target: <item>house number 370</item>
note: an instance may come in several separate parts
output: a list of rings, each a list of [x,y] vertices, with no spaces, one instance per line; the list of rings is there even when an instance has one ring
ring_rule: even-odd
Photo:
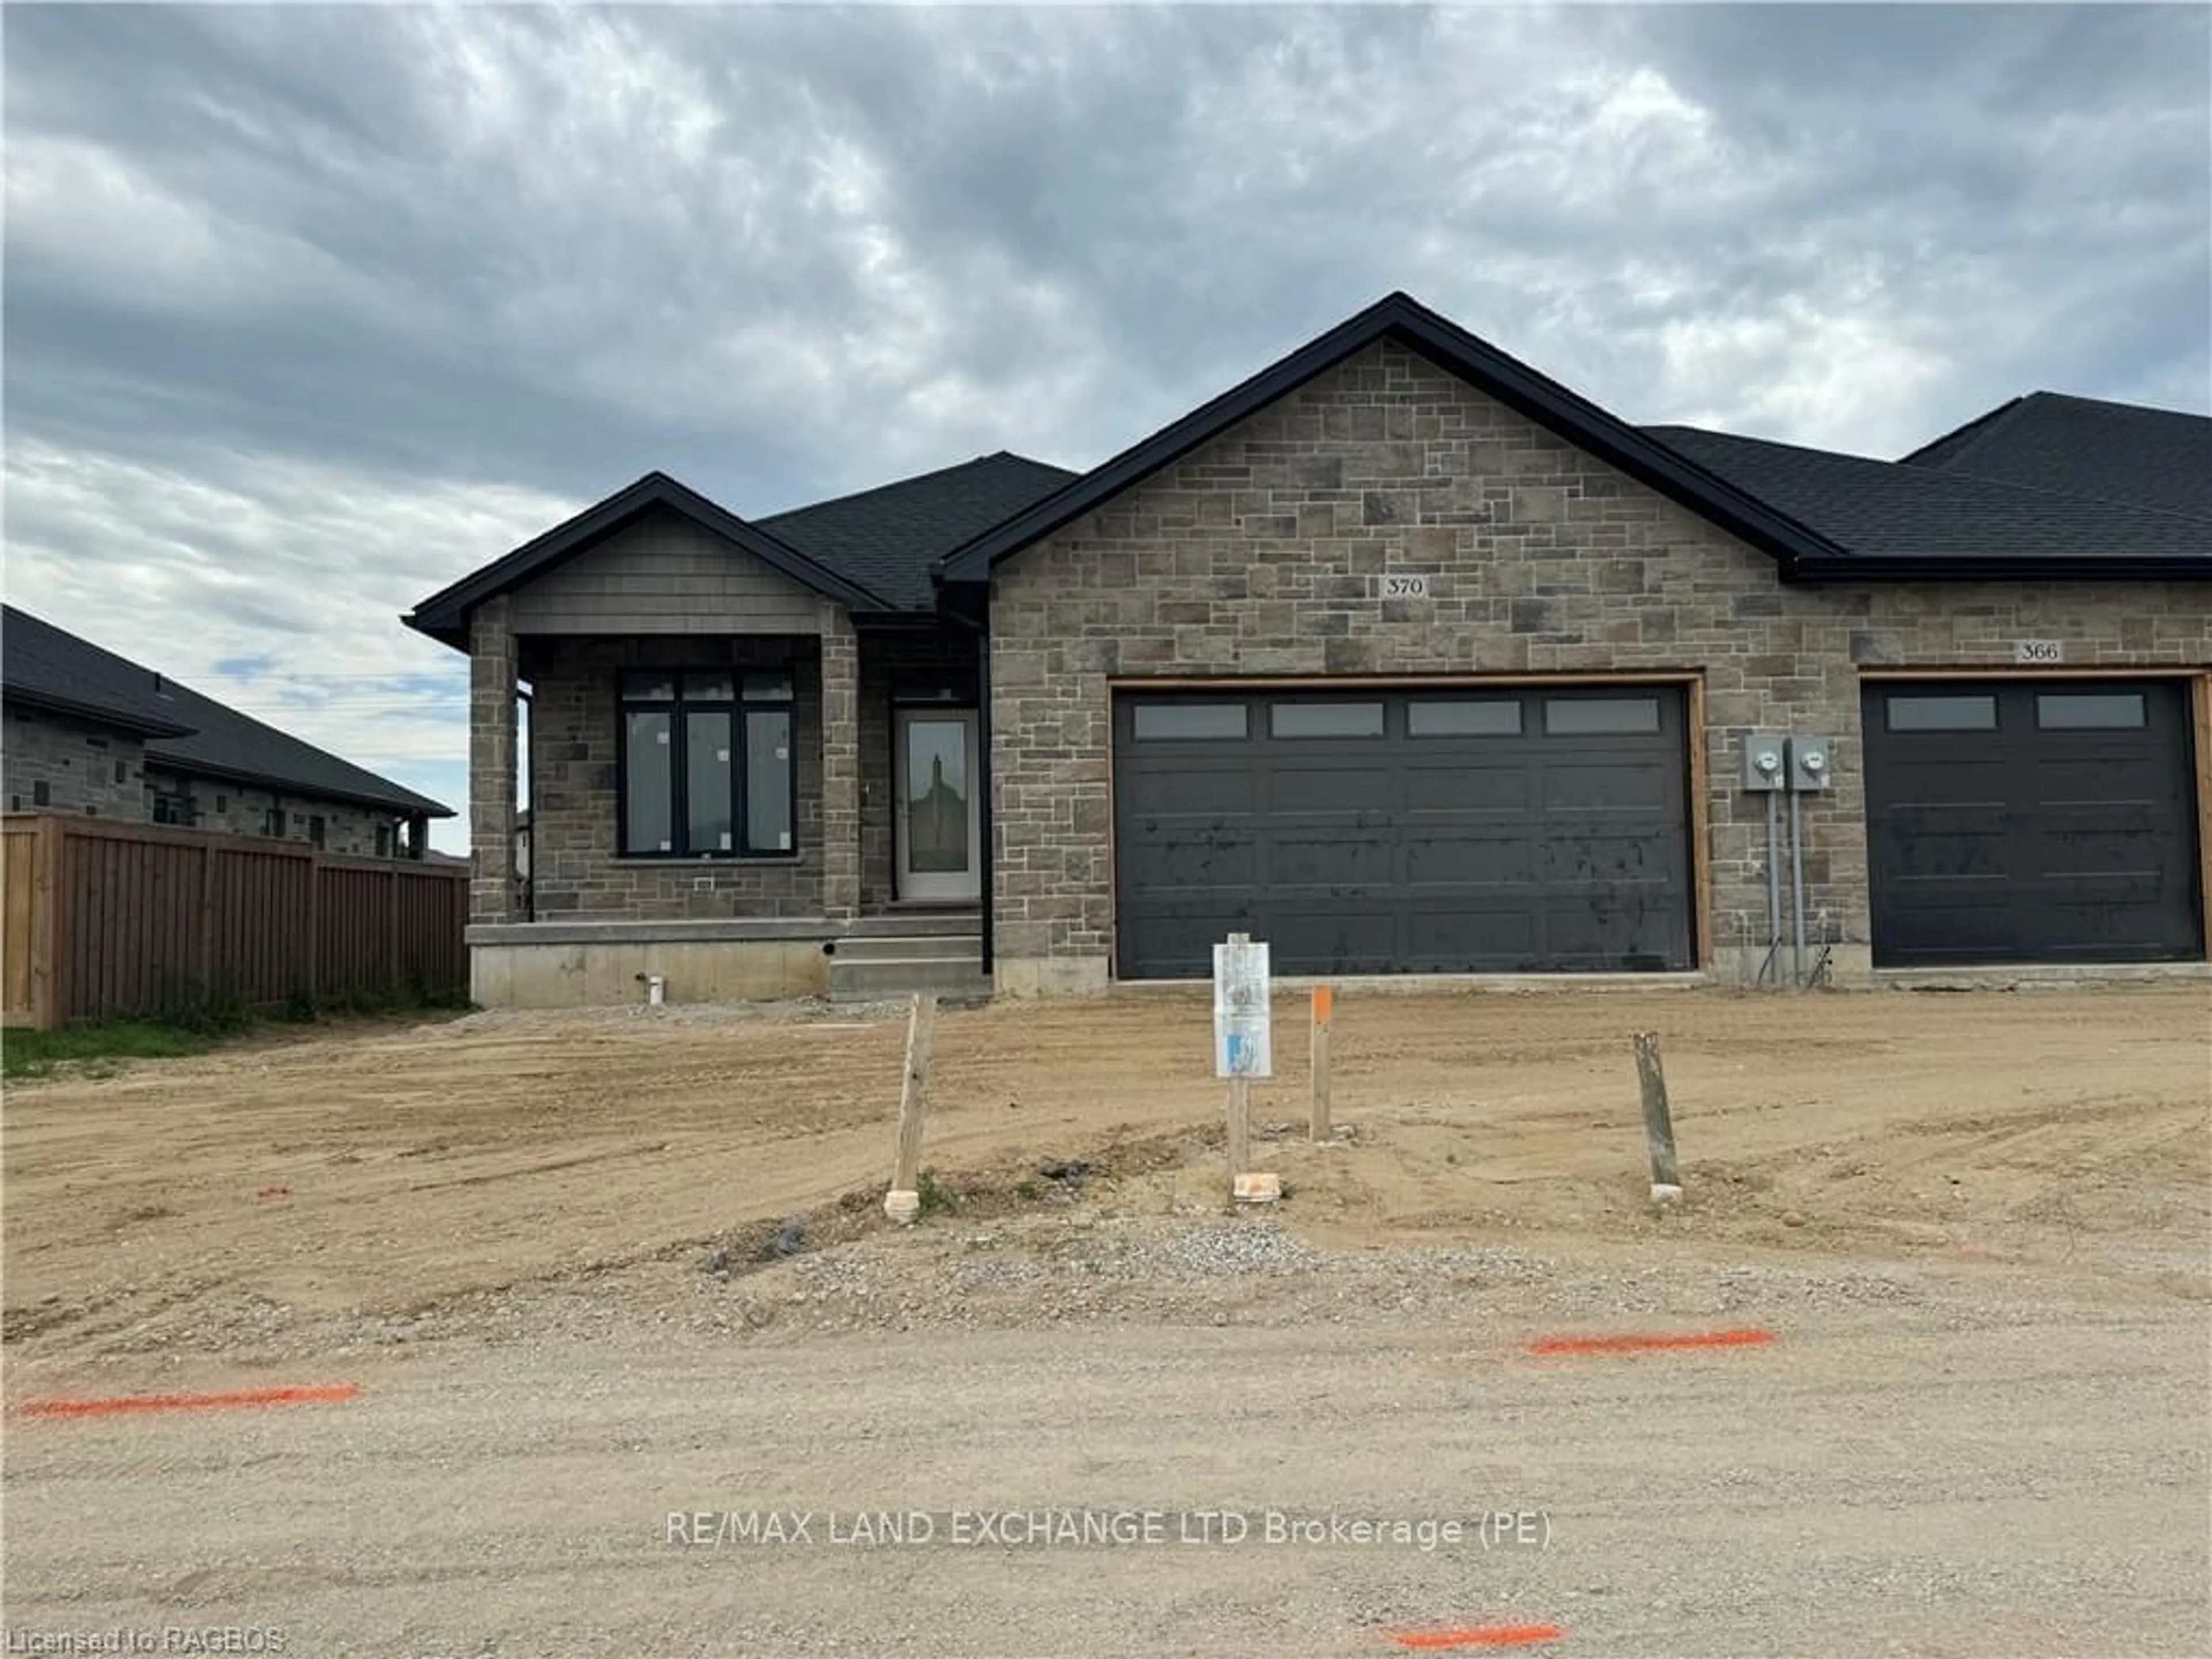
[[[1398,574],[1382,575],[1380,579],[1379,597],[1384,599],[1425,599],[1429,595],[1429,577],[1425,574]]]

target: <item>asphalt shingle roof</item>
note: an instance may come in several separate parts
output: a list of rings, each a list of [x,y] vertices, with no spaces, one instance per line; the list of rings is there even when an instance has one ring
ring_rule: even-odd
[[[2112,500],[1995,481],[1930,466],[1876,460],[1684,427],[1662,426],[1644,429],[1680,453],[1860,556],[1978,559],[2043,558],[2058,560],[2206,558],[2212,556],[2212,520],[2122,504]]]
[[[11,696],[112,718],[129,729],[160,731],[146,741],[149,761],[221,775],[287,791],[435,817],[453,817],[453,809],[362,769],[9,605],[0,610],[0,683]]]
[[[902,609],[928,611],[935,607],[930,567],[942,556],[1058,490],[1079,475],[1004,451],[948,468],[752,521],[756,526]]]
[[[2212,519],[2212,417],[2039,391],[2013,401],[1902,459],[1909,465],[2085,496],[2142,507]]]

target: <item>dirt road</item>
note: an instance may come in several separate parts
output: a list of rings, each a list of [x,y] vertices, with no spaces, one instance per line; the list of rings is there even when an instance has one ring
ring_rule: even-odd
[[[2206,1331],[2192,1311],[1991,1299],[1916,1268],[1878,1305],[1831,1304],[1817,1276],[1754,1270],[1735,1279],[1740,1310],[1777,1329],[1774,1346],[1621,1359],[1534,1360],[1518,1351],[1540,1299],[1467,1300],[1447,1322],[1210,1328],[1174,1322],[748,1346],[624,1324],[591,1340],[441,1348],[355,1366],[364,1395],[345,1406],[11,1425],[8,1450],[7,1620],[20,1631],[235,1627],[283,1633],[290,1656],[915,1656],[1015,1659],[1158,1655],[1391,1656],[1400,1633],[1465,1626],[1555,1625],[1560,1656],[2150,1656],[2208,1650]],[[1269,1516],[1463,1525],[1457,1543],[1333,1540],[1268,1542]],[[1067,1511],[1159,1516],[1122,1545],[1029,1542]],[[1711,1285],[1675,1273],[1637,1278],[1649,1322],[1676,1324]],[[884,1510],[933,1516],[927,1546],[854,1543],[855,1517]],[[806,1537],[742,1542],[743,1515],[812,1513]],[[1611,1303],[1620,1286],[1567,1276],[1544,1288],[1582,1307]],[[977,1511],[1024,1516],[981,1534]]]

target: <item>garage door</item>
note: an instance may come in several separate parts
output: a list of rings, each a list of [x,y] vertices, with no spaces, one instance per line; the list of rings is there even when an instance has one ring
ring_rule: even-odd
[[[1206,977],[1212,944],[1236,930],[1267,941],[1279,974],[1687,969],[1692,963],[1683,698],[1678,687],[1594,690],[1120,696],[1115,708],[1118,971],[1125,978]]]
[[[1878,966],[2148,961],[2195,958],[2203,953],[2191,738],[2183,684],[2178,681],[1882,684],[1863,692],[1874,956]]]

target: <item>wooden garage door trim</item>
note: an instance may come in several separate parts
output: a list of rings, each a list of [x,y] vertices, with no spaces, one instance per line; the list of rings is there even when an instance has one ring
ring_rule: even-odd
[[[2208,953],[2212,953],[2212,670],[2190,665],[1992,667],[1985,665],[1978,666],[1872,667],[1861,670],[1862,683],[1931,679],[2027,681],[2118,679],[2139,681],[2179,679],[2190,681],[2189,699],[2197,802],[2198,876],[2203,929]],[[1861,732],[1862,756],[1867,735]]]
[[[1705,672],[1662,670],[1615,673],[1559,672],[1555,673],[1260,676],[1213,675],[1108,676],[1107,680],[1107,891],[1114,896],[1108,954],[1109,974],[1118,977],[1120,944],[1117,769],[1115,765],[1114,713],[1117,697],[1126,694],[1190,692],[1231,695],[1289,690],[1393,690],[1558,688],[1680,688],[1684,693],[1684,741],[1688,768],[1686,787],[1691,858],[1689,911],[1692,959],[1702,970],[1713,966],[1717,934],[1712,911],[1711,844]]]

